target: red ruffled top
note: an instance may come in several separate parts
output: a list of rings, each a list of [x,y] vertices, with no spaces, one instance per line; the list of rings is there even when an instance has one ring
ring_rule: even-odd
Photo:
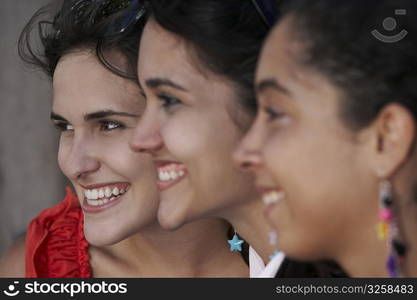
[[[64,200],[56,206],[46,209],[40,213],[38,217],[32,220],[28,227],[26,238],[26,252],[25,256],[26,270],[26,277],[33,278],[91,278],[91,268],[89,263],[88,244],[84,236],[83,225],[83,214],[77,198],[68,186],[66,189],[67,194]]]

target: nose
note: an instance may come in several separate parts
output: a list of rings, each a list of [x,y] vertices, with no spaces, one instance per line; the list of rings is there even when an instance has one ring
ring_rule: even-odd
[[[76,180],[84,178],[100,169],[101,164],[100,160],[96,154],[94,148],[94,142],[89,138],[78,137],[74,137],[72,144],[66,143],[60,145],[59,154],[59,158],[60,166],[63,171],[68,178]],[[64,150],[68,149],[69,151]]]
[[[151,154],[156,152],[163,148],[163,140],[160,134],[160,127],[156,108],[153,108],[148,105],[141,119],[138,123],[131,138],[130,137],[129,145],[131,149],[135,152],[149,153]]]
[[[255,123],[241,141],[233,154],[233,159],[236,165],[241,169],[245,171],[253,171],[261,166],[263,162],[261,150],[261,146],[262,138],[261,134],[258,129],[259,129]]]

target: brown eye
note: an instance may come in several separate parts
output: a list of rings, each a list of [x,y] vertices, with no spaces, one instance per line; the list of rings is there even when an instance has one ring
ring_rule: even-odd
[[[70,130],[74,130],[73,126],[71,124],[64,122],[54,122],[54,127],[60,131],[61,132],[69,131]]]
[[[268,121],[272,121],[279,118],[283,117],[285,114],[283,112],[277,111],[276,110],[271,108],[272,107],[266,107],[265,106],[264,111],[268,116]]]
[[[126,127],[120,122],[112,120],[101,120],[100,123],[100,130],[105,131],[111,131],[117,129],[122,129]]]
[[[176,98],[166,94],[161,94],[157,96],[162,103],[162,107],[166,108],[167,109],[175,105],[183,103],[178,99]]]

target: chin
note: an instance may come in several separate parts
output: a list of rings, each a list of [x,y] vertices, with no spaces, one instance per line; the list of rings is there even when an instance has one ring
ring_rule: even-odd
[[[159,224],[164,230],[173,231],[179,228],[185,224],[186,222],[185,218],[180,214],[178,214],[174,211],[166,211],[162,209],[161,208],[158,212],[158,216],[157,216]]]
[[[320,245],[314,245],[314,243],[309,245],[306,239],[302,240],[293,239],[293,238],[289,239],[285,239],[285,237],[281,236],[282,239],[278,241],[278,248],[282,251],[289,257],[295,260],[307,262],[319,261],[322,260],[327,259],[323,254],[323,250]]]
[[[130,232],[114,231],[103,229],[98,230],[94,229],[89,229],[87,225],[84,229],[85,238],[89,244],[97,247],[101,247],[113,245],[125,239],[131,235],[131,233]]]
[[[93,246],[100,247],[108,246],[113,245],[123,240],[125,238],[113,238],[110,236],[106,236],[106,237],[90,235],[86,234],[85,237],[88,243]]]

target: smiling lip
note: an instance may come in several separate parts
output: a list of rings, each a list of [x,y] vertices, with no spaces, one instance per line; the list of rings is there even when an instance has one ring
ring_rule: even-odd
[[[188,173],[187,169],[184,164],[172,161],[158,161],[154,163],[156,163],[158,176],[157,183],[159,190],[165,190],[171,187],[179,182],[186,177]]]
[[[116,182],[117,183],[96,184],[94,185],[82,186],[84,194],[88,190],[90,191],[95,190],[99,191],[100,189],[103,190],[107,189],[112,191],[112,194],[108,196],[106,195],[100,198],[88,200],[86,196],[84,195],[83,201],[81,206],[84,213],[89,214],[94,214],[99,213],[105,211],[118,204],[123,200],[125,195],[128,191],[130,187],[130,183]],[[123,191],[124,192],[117,195],[113,194],[114,188],[117,188],[119,192]],[[95,205],[90,204],[92,201]]]

